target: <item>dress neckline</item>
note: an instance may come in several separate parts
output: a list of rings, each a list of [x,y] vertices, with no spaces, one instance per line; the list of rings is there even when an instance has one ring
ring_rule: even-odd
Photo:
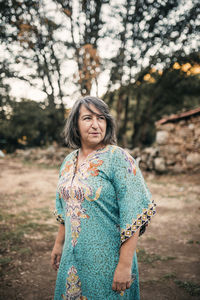
[[[100,148],[93,151],[86,156],[86,157],[78,167],[77,166],[78,160],[78,156],[81,149],[82,148],[77,149],[75,154],[74,157],[73,162],[74,160],[74,173],[76,174],[85,163],[87,163],[87,161],[91,159],[96,153],[100,153],[101,151],[105,150],[106,147],[108,147],[108,145],[105,145]]]

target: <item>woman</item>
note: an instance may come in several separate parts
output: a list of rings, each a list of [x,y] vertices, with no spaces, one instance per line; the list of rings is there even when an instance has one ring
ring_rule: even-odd
[[[135,161],[126,151],[115,145],[115,134],[114,123],[107,106],[103,101],[97,98],[88,96],[77,101],[72,109],[65,128],[66,142],[72,147],[78,149],[68,155],[61,166],[56,199],[56,208],[57,220],[61,223],[51,256],[51,262],[54,269],[58,271],[54,300],[67,299],[110,300],[120,299],[139,300],[139,286],[136,250],[138,236],[144,232],[146,226],[155,212],[155,207],[140,171]]]

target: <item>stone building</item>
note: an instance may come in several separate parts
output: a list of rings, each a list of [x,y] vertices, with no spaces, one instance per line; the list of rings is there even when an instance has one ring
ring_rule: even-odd
[[[160,173],[168,172],[177,173],[185,172],[189,171],[196,172],[200,171],[200,107],[195,109],[185,112],[167,117],[160,120],[156,123],[157,132],[156,136],[156,140],[153,147],[142,149],[134,148],[130,153],[138,159],[140,167],[145,170],[154,170]]]

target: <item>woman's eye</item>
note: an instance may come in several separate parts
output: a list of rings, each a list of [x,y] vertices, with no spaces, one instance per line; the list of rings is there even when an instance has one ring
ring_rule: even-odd
[[[104,116],[100,116],[99,119],[101,120],[105,120],[105,117]]]

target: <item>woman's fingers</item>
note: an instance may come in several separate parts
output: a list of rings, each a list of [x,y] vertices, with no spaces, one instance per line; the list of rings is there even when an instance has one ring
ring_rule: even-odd
[[[132,283],[132,281],[130,281],[126,283],[126,289],[129,289]]]
[[[58,269],[60,264],[61,256],[62,255],[57,255],[56,258],[56,268]]]
[[[112,286],[112,290],[116,291],[117,285],[116,287],[116,282],[113,281]]]
[[[121,292],[121,284],[119,283],[117,283],[117,287],[116,291],[119,292]]]
[[[54,253],[52,253],[51,258],[51,264],[53,268],[53,269],[57,271],[59,267],[60,263],[61,255]]]
[[[131,284],[131,282],[123,283],[117,282],[113,282],[112,287],[113,290],[118,292],[125,291],[125,290],[130,288]]]
[[[56,255],[52,253],[51,258],[51,264],[55,271],[56,269],[57,271],[56,264]]]
[[[126,289],[126,283],[122,283],[120,286],[120,291],[125,291]]]

